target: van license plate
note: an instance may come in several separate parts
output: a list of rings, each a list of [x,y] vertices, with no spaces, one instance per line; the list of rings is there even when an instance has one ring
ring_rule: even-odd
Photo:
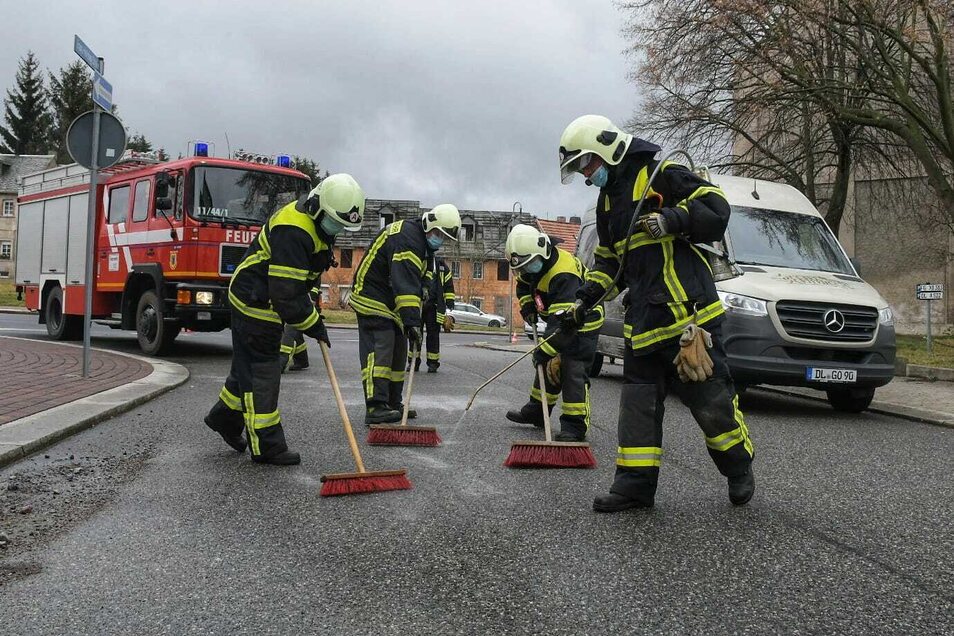
[[[808,367],[806,371],[806,378],[808,381],[832,383],[854,383],[857,379],[857,370],[841,369],[817,368]]]

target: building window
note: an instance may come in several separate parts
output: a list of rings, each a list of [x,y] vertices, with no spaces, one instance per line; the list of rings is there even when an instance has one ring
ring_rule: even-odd
[[[483,261],[472,261],[472,278],[478,280],[483,279]]]
[[[497,260],[497,280],[502,281],[509,280],[510,274],[510,269],[508,261],[504,260]]]
[[[452,277],[455,279],[460,279],[461,266],[460,261],[452,261],[451,264]]]
[[[341,248],[340,251],[340,261],[339,265],[343,268],[352,268],[352,258],[353,254],[352,249],[348,248]]]
[[[467,221],[462,223],[460,231],[460,240],[467,242],[474,240],[474,223],[471,221]]]
[[[114,188],[109,191],[109,203],[108,222],[111,224],[122,223],[126,221],[129,204],[130,186],[125,186]]]
[[[12,241],[5,240],[0,242],[0,259],[4,259],[7,260],[11,259],[12,253]]]
[[[136,183],[135,189],[132,222],[141,222],[146,220],[148,214],[149,206],[150,182],[147,180],[143,180]]]
[[[471,300],[471,304],[472,304],[477,308],[482,310],[482,305],[483,299],[480,297],[473,297]]]
[[[14,217],[14,210],[15,202],[12,200],[3,200],[2,217]]]
[[[0,270],[0,278],[9,278],[9,271],[7,270]]]
[[[389,224],[395,222],[395,214],[392,212],[380,212],[380,227],[383,228]]]

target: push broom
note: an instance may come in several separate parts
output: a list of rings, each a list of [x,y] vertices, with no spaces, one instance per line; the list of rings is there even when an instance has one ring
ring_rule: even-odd
[[[438,446],[442,441],[435,427],[407,426],[415,372],[415,364],[410,364],[407,392],[400,425],[375,424],[371,425],[367,440],[367,444],[374,445],[405,446]],[[412,348],[412,361],[419,354],[418,350]]]
[[[321,475],[322,486],[320,490],[320,497],[369,493],[411,489],[411,483],[406,476],[406,470],[380,471],[370,472],[365,469],[347,412],[326,344],[320,341],[320,347],[343,424],[356,465],[358,472]]]
[[[596,461],[589,444],[585,442],[556,442],[552,440],[552,434],[543,365],[535,365],[541,393],[541,403],[545,435],[545,441],[518,441],[513,443],[504,465],[511,468],[596,468]],[[539,345],[536,324],[533,323],[533,334],[536,349]]]

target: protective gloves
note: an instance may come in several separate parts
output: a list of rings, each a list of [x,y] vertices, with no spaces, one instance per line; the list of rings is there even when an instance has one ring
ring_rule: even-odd
[[[549,360],[544,369],[546,378],[552,385],[560,385],[561,379],[561,356],[559,355]]]
[[[552,357],[541,349],[543,348],[537,348],[532,355],[533,362],[535,367],[543,365],[548,365],[552,358]]]
[[[703,382],[713,375],[713,362],[707,351],[713,345],[710,333],[695,324],[690,324],[683,332],[679,339],[680,349],[673,361],[679,378],[682,382]]]
[[[455,308],[455,301],[453,300],[447,300],[445,303],[446,308],[449,310],[454,310]]]
[[[527,324],[536,324],[538,316],[534,302],[529,302],[521,305],[520,308],[520,315]]]
[[[668,234],[672,233],[664,216],[658,212],[654,212],[640,217],[640,225],[643,230],[655,239],[659,239]]]
[[[323,318],[319,318],[319,320],[310,328],[304,334],[326,344],[330,350],[331,345],[326,327]]]
[[[573,331],[578,329],[584,325],[588,308],[583,299],[576,301],[571,308],[567,309],[561,316],[561,328],[565,331]]]
[[[407,338],[409,345],[412,349],[420,350],[420,346],[422,341],[422,334],[420,326],[405,326],[404,331],[405,335]]]

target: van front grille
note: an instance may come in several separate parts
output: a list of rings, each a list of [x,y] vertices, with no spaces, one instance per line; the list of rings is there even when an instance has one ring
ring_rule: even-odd
[[[221,245],[219,273],[224,276],[231,276],[239,264],[241,263],[248,248],[246,246],[234,245]]]
[[[785,300],[776,303],[776,310],[780,321],[788,336],[826,342],[868,342],[873,339],[878,323],[878,311],[874,307]]]

